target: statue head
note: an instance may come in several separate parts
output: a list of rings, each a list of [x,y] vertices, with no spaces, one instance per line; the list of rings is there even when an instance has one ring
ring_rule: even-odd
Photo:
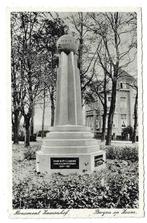
[[[59,53],[63,52],[62,51],[66,53],[66,54],[70,54],[68,53],[72,52],[76,53],[78,49],[78,44],[75,38],[68,34],[62,36],[58,39],[57,44],[57,48]]]

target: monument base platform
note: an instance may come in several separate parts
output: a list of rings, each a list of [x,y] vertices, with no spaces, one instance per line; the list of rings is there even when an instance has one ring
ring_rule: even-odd
[[[105,167],[106,156],[105,151],[99,149],[99,146],[97,140],[93,138],[93,134],[91,133],[89,128],[84,126],[77,126],[68,125],[64,126],[56,126],[51,129],[51,131],[43,141],[41,151],[36,152],[36,168],[37,172],[42,172],[55,173],[59,172],[63,174],[78,173],[90,173],[97,170]]]
[[[69,154],[46,154],[41,151],[38,151],[36,155],[36,171],[39,172],[57,173],[59,172],[62,174],[79,173],[79,174],[86,173],[90,173],[94,171],[99,170],[105,167],[105,152],[100,150],[96,152],[89,154],[78,154],[78,153],[73,155]]]

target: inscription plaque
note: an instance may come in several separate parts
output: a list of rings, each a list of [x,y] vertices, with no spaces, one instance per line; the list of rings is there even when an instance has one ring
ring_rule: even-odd
[[[66,158],[62,157],[53,157],[55,158],[50,158],[51,164],[51,169],[79,169],[79,158],[75,157],[64,157]]]
[[[99,156],[95,156],[94,159],[95,167],[96,167],[103,164],[104,160],[103,159],[103,155],[97,155]]]

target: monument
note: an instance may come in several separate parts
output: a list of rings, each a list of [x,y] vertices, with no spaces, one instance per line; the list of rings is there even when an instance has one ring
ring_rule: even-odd
[[[36,168],[37,172],[45,172],[52,173],[59,172],[63,174],[74,173],[89,173],[102,167],[104,167],[106,158],[105,151],[100,150],[97,140],[93,139],[93,135],[90,131],[90,128],[83,125],[81,98],[80,75],[79,70],[77,66],[77,57],[76,53],[78,49],[78,45],[76,41],[72,36],[68,35],[64,35],[60,37],[57,43],[57,47],[59,55],[59,66],[57,75],[56,98],[56,103],[55,120],[54,127],[51,128],[47,136],[43,141],[42,145],[41,150],[36,153]]]

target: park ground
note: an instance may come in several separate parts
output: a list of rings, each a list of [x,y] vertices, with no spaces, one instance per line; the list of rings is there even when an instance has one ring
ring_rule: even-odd
[[[117,142],[112,142],[112,146],[106,147],[103,145],[100,147],[106,150],[107,157],[106,168],[100,171],[97,171],[90,174],[85,173],[79,174],[62,175],[58,173],[50,175],[46,173],[37,173],[35,167],[36,151],[41,149],[41,138],[37,142],[33,142],[29,148],[25,148],[23,144],[15,145],[12,146],[12,160],[13,201],[12,201],[14,209],[19,208],[19,209],[40,208],[138,208],[138,175],[138,148],[137,144]]]

